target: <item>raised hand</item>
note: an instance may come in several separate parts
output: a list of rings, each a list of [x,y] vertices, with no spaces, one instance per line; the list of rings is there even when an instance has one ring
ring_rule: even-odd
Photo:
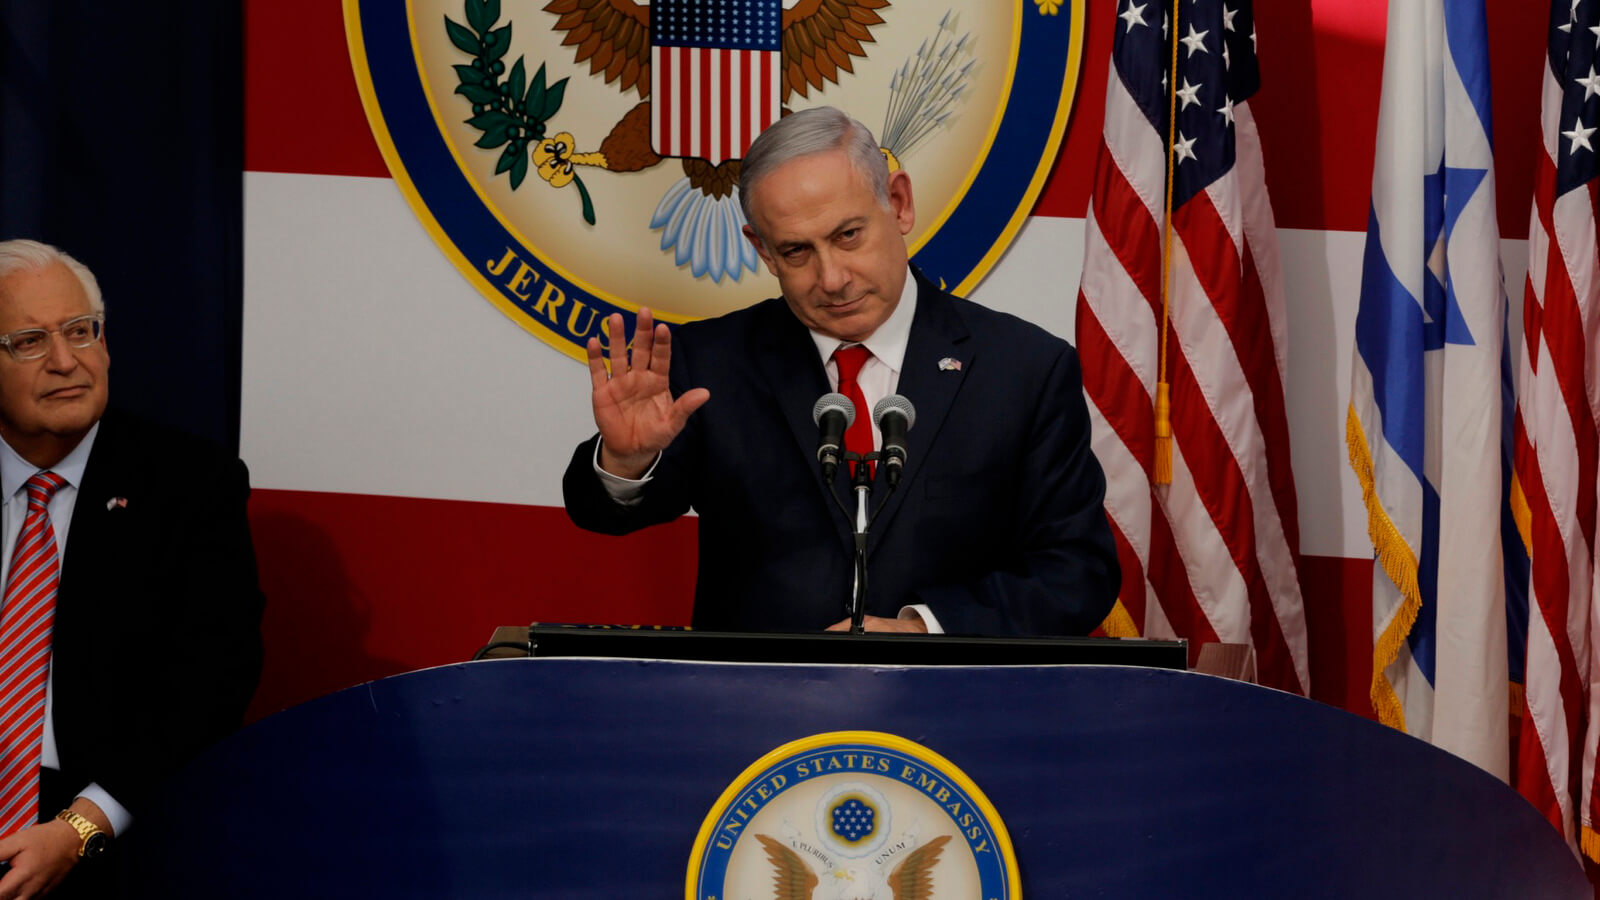
[[[630,363],[627,343],[619,339],[624,329],[622,315],[614,314],[610,320],[610,365],[609,374],[598,338],[589,338],[587,351],[592,387],[592,408],[601,439],[600,467],[610,474],[636,479],[644,474],[656,458],[684,428],[689,416],[710,398],[709,391],[700,387],[687,391],[674,402],[667,382],[672,347],[670,332],[665,324],[654,324],[650,309],[640,308],[632,341],[632,358]]]

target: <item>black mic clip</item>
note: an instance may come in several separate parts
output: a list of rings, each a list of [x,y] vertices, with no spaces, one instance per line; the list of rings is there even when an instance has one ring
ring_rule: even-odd
[[[870,489],[877,465],[883,458],[882,454],[876,450],[864,454],[846,451],[843,456],[844,461],[852,464],[848,470],[851,474],[851,488],[860,488],[865,487]]]

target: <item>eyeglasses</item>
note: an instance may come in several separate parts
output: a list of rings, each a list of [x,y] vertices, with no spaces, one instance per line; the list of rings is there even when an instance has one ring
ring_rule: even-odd
[[[68,320],[55,329],[23,329],[0,336],[0,341],[17,361],[30,361],[48,356],[50,333],[59,333],[71,348],[86,348],[102,338],[104,318],[103,314],[90,314]]]

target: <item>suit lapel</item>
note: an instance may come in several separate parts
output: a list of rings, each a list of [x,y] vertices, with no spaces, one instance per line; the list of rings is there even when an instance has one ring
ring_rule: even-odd
[[[117,487],[120,480],[118,461],[120,457],[116,447],[119,436],[114,414],[108,412],[101,420],[78,493],[72,516],[65,558],[62,562],[62,590],[72,588],[76,597],[85,582],[93,580],[100,567],[93,562],[102,557],[101,549],[106,539],[106,530],[112,515],[107,503],[117,496]]]
[[[104,661],[93,657],[93,635],[111,622],[108,612],[121,598],[114,586],[121,573],[109,549],[118,545],[119,527],[126,518],[124,509],[108,510],[107,501],[126,490],[121,465],[124,452],[118,447],[123,435],[110,411],[102,417],[74,505],[61,571],[52,638],[52,668],[55,694],[54,713],[58,737],[79,733],[80,724],[90,716],[83,711],[97,709],[101,693],[95,679],[104,676]],[[61,740],[63,766],[70,767],[77,764],[67,758],[74,741],[67,737]]]
[[[829,390],[826,372],[810,334],[780,299],[771,303],[766,320],[758,332],[769,337],[767,342],[757,349],[758,365],[794,440],[794,449],[807,469],[841,541],[849,542],[849,532],[843,516],[836,514],[830,490],[822,479],[816,456],[818,429],[812,417],[812,410],[817,399]]]
[[[882,535],[892,523],[915,484],[924,462],[938,438],[944,422],[974,361],[972,349],[966,345],[969,332],[950,302],[949,296],[913,271],[918,279],[918,302],[910,336],[896,391],[912,402],[916,414],[913,426],[907,435],[907,461],[896,491],[883,500],[872,526],[876,537],[868,543],[872,549],[883,545]],[[945,360],[957,360],[960,367],[950,367]]]

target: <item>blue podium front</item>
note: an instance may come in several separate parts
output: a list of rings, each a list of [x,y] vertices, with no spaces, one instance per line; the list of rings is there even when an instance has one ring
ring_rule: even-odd
[[[1089,666],[954,668],[720,664],[620,660],[516,659],[455,665],[398,676],[340,692],[258,722],[207,753],[177,778],[166,805],[141,818],[126,840],[129,874],[138,895],[166,897],[689,898],[801,897],[891,900],[990,897],[1589,897],[1582,871],[1560,837],[1512,790],[1474,767],[1421,742],[1321,704],[1259,687],[1179,671]]]

